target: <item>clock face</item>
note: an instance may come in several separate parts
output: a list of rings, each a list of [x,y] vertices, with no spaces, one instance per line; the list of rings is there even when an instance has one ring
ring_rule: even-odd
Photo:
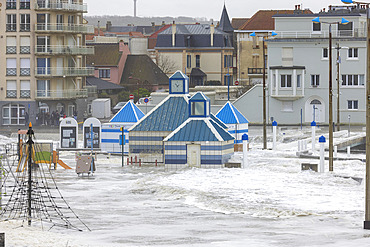
[[[180,92],[184,92],[184,84],[183,80],[172,80],[171,83],[171,92],[180,93]]]

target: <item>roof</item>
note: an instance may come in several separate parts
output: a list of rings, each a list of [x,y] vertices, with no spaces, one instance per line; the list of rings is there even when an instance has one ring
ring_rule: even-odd
[[[183,95],[179,96],[170,95],[166,98],[154,108],[143,118],[129,130],[132,131],[173,131],[185,121],[189,118],[188,107],[188,100],[187,95]]]
[[[172,79],[188,79],[188,76],[183,73],[183,72],[179,70],[177,71],[172,75],[169,77]]]
[[[159,30],[152,34],[148,39],[148,49],[154,49],[156,45],[157,39],[159,33],[165,30],[171,26],[172,25],[168,24],[163,26],[159,29]]]
[[[234,30],[234,29],[231,24],[226,8],[226,5],[224,5],[224,6],[220,20],[219,25],[219,29],[225,32],[233,32]]]
[[[140,79],[140,83],[142,83],[145,85],[164,85],[168,86],[168,81],[169,83],[168,76],[146,55],[128,55],[127,58],[121,79],[120,84],[123,85],[128,84],[133,82],[129,80],[130,75],[131,77]]]
[[[96,52],[92,55],[87,55],[86,58],[86,64],[89,65],[95,64],[92,66],[118,66],[120,59],[123,53],[119,51],[119,43],[103,43],[105,44],[97,43],[92,43],[91,46],[94,46]]]
[[[203,119],[189,119],[186,121],[167,137],[163,141],[228,141],[234,139],[226,130],[222,128],[214,121],[210,118],[205,118]]]
[[[213,120],[219,125],[223,128],[226,129],[229,127],[226,125],[212,113],[210,113],[210,118]]]
[[[192,68],[190,75],[191,76],[207,76],[207,74],[203,72],[200,68]]]
[[[130,100],[116,113],[110,121],[111,122],[128,122],[132,123],[133,122],[137,122],[142,118],[144,117],[144,113]]]
[[[143,34],[144,35],[148,35],[153,33],[157,31],[163,27],[161,25],[151,26],[134,26],[130,25],[132,26],[110,26],[109,29],[106,30],[106,32],[111,33],[124,33],[135,32],[139,32]]]
[[[209,101],[210,99],[205,95],[201,92],[197,92],[197,93],[193,95],[190,99],[192,101]]]
[[[235,31],[236,30],[237,30],[251,18],[232,18],[232,22],[231,24]]]
[[[92,77],[86,77],[86,85],[91,86],[96,86],[97,88],[97,90],[120,90],[124,89],[123,87],[114,83],[94,77],[90,76]]]
[[[295,10],[260,10],[252,16],[249,20],[240,27],[240,30],[275,30],[275,23],[273,18],[271,17],[277,14],[293,14]]]
[[[238,109],[234,106],[228,101],[218,112],[216,115],[216,117],[220,119],[223,123],[228,124],[238,124],[249,123],[249,122]]]
[[[204,34],[209,35],[211,34],[210,25],[208,24],[176,24],[176,34],[188,34],[199,35]],[[166,28],[166,29],[159,33],[158,36],[160,35],[167,34],[171,34],[172,36],[172,28]],[[215,34],[226,34],[226,33],[219,29],[215,28]]]

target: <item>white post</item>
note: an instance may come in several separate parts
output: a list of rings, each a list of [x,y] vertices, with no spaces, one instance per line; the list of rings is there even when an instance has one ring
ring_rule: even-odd
[[[311,122],[312,134],[312,153],[315,153],[315,137],[316,133],[315,135],[316,126],[316,122],[314,121]]]
[[[347,149],[347,157],[350,157],[350,146],[348,146]]]
[[[248,136],[247,134],[243,134],[242,138],[243,146],[243,168],[246,168],[248,164],[247,156],[248,148]]]
[[[273,128],[273,150],[276,150],[276,143],[277,127],[277,122],[275,121],[274,120],[272,124]]]
[[[324,136],[322,136],[319,138],[320,148],[320,165],[319,172],[322,173],[324,172],[324,164],[325,160],[324,151],[324,147],[326,140]]]
[[[337,146],[334,146],[334,158],[337,158]]]

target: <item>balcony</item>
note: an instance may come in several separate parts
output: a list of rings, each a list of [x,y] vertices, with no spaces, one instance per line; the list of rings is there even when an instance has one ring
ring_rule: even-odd
[[[94,53],[94,47],[92,46],[36,46],[35,49],[35,53],[38,55],[93,55]]]
[[[30,98],[31,96],[31,91],[29,90],[20,90],[20,98]]]
[[[16,54],[17,49],[16,48],[18,47],[14,46],[6,46],[6,54]]]
[[[29,68],[20,68],[20,76],[30,76],[31,74],[31,69]]]
[[[263,68],[248,68],[248,75],[262,75],[263,73]]]
[[[12,23],[14,24],[6,24],[6,32],[16,32],[17,31],[16,24]]]
[[[7,2],[6,5],[6,9],[16,9],[16,2],[15,1],[13,2]]]
[[[84,67],[85,68],[65,67],[58,67],[48,68],[40,67],[35,69],[35,76],[38,77],[74,77],[93,76],[94,74],[94,68],[90,68]]]
[[[7,90],[6,93],[6,97],[9,98],[17,98],[17,90]]]
[[[30,32],[31,30],[31,24],[20,24],[20,31],[23,32]]]
[[[46,1],[37,1],[39,2],[35,3],[35,10],[40,10],[45,11],[43,10],[54,11],[61,11],[76,12],[80,12],[87,13],[87,6],[86,4],[76,3],[71,3],[67,1],[60,1],[56,2],[50,1],[52,2]]]
[[[310,31],[277,31],[277,36],[274,37],[277,38],[329,38],[329,31],[318,31],[314,32]],[[343,37],[356,38],[366,38],[367,33],[365,29],[361,28],[357,28],[353,30],[332,30],[332,37],[335,38]]]
[[[94,32],[94,27],[91,25],[74,25],[56,24],[36,24],[35,27],[35,31],[41,33],[52,33],[50,32],[59,33],[76,33],[89,34],[93,34]]]
[[[6,71],[6,75],[9,76],[16,76],[17,74],[17,68],[7,68]]]
[[[36,99],[39,100],[52,100],[65,99],[69,99],[84,98],[88,97],[88,90],[86,89],[71,89],[67,90],[37,90],[35,91]]]
[[[21,1],[20,4],[20,9],[30,9],[30,2],[28,1]]]

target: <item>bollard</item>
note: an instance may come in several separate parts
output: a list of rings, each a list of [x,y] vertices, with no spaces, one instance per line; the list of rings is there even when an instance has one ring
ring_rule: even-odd
[[[311,122],[312,136],[312,153],[316,152],[315,151],[315,138],[316,122],[314,121]]]
[[[273,130],[273,150],[276,150],[276,143],[277,127],[277,122],[275,121],[272,122]]]
[[[155,165],[157,168],[157,160],[155,160]]]
[[[246,168],[248,164],[247,156],[248,148],[248,139],[249,139],[247,134],[243,134],[242,136],[243,148],[243,168]]]
[[[141,167],[141,159],[139,159],[139,167]]]
[[[348,146],[347,149],[347,156],[349,159],[350,155],[350,146]]]
[[[334,158],[337,158],[337,148],[339,147],[335,146],[334,147]]]
[[[322,173],[324,172],[324,164],[325,160],[324,153],[324,147],[326,140],[324,136],[322,136],[319,138],[320,148],[320,165],[319,172]]]
[[[137,156],[135,156],[135,165],[137,165]]]
[[[127,158],[127,165],[129,165],[129,158]]]
[[[131,155],[131,165],[133,165],[133,157]]]

